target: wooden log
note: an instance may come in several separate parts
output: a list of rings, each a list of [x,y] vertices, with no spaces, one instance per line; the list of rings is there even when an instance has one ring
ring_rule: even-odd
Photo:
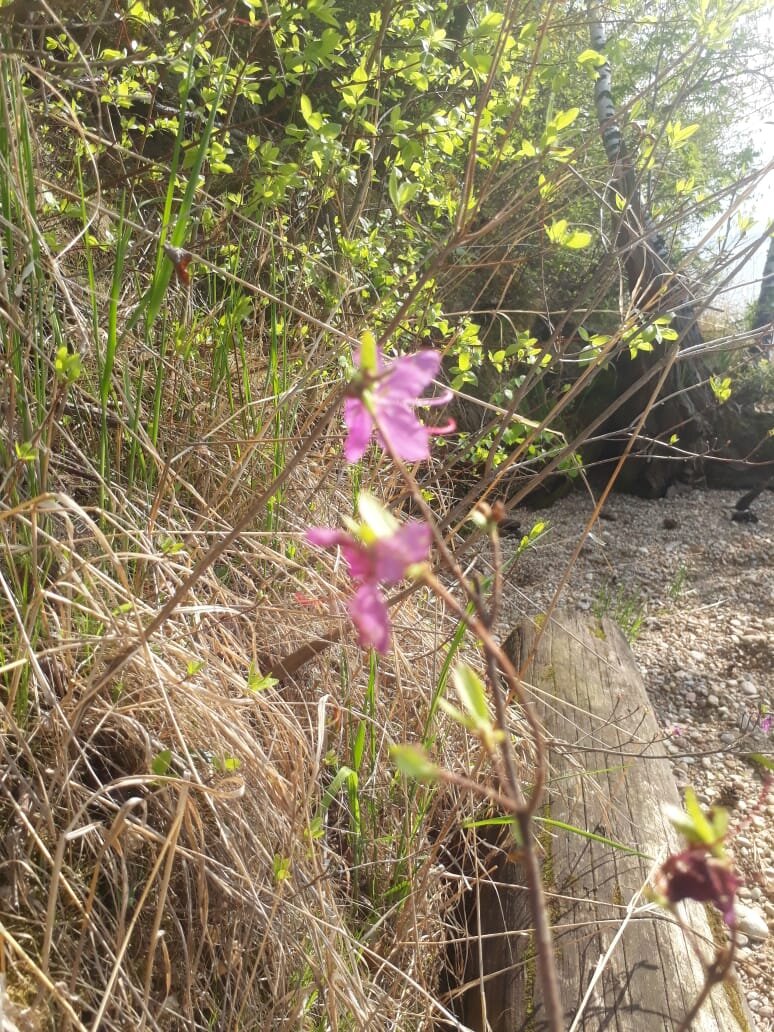
[[[686,920],[698,937],[687,936],[662,909],[628,910],[647,902],[639,895],[657,862],[682,845],[663,813],[663,803],[679,804],[679,796],[651,706],[627,641],[613,621],[562,612],[541,628],[525,620],[509,637],[505,649],[529,685],[549,742],[551,775],[544,816],[629,846],[633,853],[545,824],[539,827],[562,999],[569,1028],[598,969],[602,969],[576,1027],[579,1032],[674,1032],[703,986],[703,972],[695,951],[698,944],[707,960],[714,956],[714,937],[724,935],[719,915],[708,906],[683,904]],[[478,906],[468,927],[472,938],[462,1015],[465,1026],[478,1032],[538,1032],[545,1028],[531,937],[528,902],[518,859],[502,850],[493,878],[478,885]],[[751,1032],[754,1026],[738,987],[734,981],[715,988],[692,1027],[695,1032]]]

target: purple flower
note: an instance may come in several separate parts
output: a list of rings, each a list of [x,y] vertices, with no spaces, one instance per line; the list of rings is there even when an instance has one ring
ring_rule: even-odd
[[[390,642],[390,624],[386,601],[380,589],[380,585],[394,586],[406,577],[412,566],[426,560],[431,542],[431,533],[428,524],[418,521],[411,521],[402,526],[371,496],[363,492],[359,499],[359,510],[364,522],[360,525],[348,520],[353,533],[333,528],[320,527],[310,528],[305,535],[308,543],[324,549],[340,548],[357,589],[346,605],[357,632],[360,645],[365,648],[373,647],[380,653],[386,653]]]
[[[446,403],[451,395],[447,393],[434,399],[422,399],[421,395],[437,375],[441,364],[440,352],[429,349],[386,361],[371,334],[365,334],[361,348],[354,356],[360,372],[350,386],[351,395],[345,399],[344,418],[348,431],[344,447],[345,458],[352,463],[362,458],[374,434],[383,449],[392,452],[405,461],[419,461],[429,458],[429,436],[452,432],[455,428],[452,420],[442,428],[424,426],[414,411],[417,405],[438,405]]]
[[[760,730],[764,733],[768,733],[772,726],[772,716],[767,714],[762,717],[760,723]]]

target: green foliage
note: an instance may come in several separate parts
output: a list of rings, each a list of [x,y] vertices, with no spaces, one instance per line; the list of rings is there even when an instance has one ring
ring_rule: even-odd
[[[503,738],[504,732],[496,727],[489,708],[488,695],[483,682],[473,669],[466,664],[460,663],[455,667],[453,675],[456,691],[462,705],[462,710],[456,707],[443,698],[439,700],[441,708],[455,721],[480,740],[487,752],[493,753]]]
[[[732,382],[730,377],[723,377],[723,378],[712,376],[709,382],[714,395],[721,404],[726,402],[731,396],[732,390]]]
[[[689,787],[685,791],[684,802],[685,810],[669,804],[665,807],[669,819],[679,833],[684,836],[689,846],[705,846],[712,850],[714,854],[720,856],[724,855],[723,843],[728,829],[729,817],[728,811],[722,807],[714,806],[707,816],[703,811],[693,789]]]
[[[64,345],[57,349],[54,366],[57,375],[59,379],[66,383],[72,383],[79,379],[82,373],[82,364],[80,356],[76,353],[69,352],[67,347]]]
[[[676,571],[669,585],[668,593],[672,601],[676,601],[684,592],[688,576],[688,569],[685,563],[681,562]]]
[[[740,404],[758,406],[763,410],[774,408],[774,362],[770,359],[762,359],[756,362],[743,361],[733,370],[734,374],[735,398]]]
[[[639,594],[622,586],[617,586],[607,583],[600,588],[592,604],[592,612],[599,620],[604,616],[608,616],[619,626],[627,640],[631,643],[637,639],[645,616],[644,602]]]
[[[566,219],[560,219],[545,228],[550,241],[557,245],[575,250],[587,247],[590,243],[592,238],[590,233],[584,230],[574,230],[570,228]]]

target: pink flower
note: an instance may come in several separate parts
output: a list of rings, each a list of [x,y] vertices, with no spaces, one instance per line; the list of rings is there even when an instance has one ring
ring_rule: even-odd
[[[360,372],[350,386],[351,395],[345,399],[344,418],[348,431],[344,447],[345,458],[350,462],[356,462],[363,456],[374,434],[383,449],[392,452],[405,461],[419,461],[429,458],[429,437],[434,434],[446,434],[455,430],[453,420],[443,428],[427,427],[417,417],[414,410],[417,405],[438,405],[446,403],[451,395],[447,393],[434,399],[422,399],[421,395],[437,375],[441,364],[440,352],[429,349],[386,361],[371,334],[365,334],[362,348],[354,355]]]
[[[380,653],[386,653],[390,642],[390,624],[386,601],[379,585],[396,585],[407,576],[411,567],[426,560],[431,542],[431,533],[428,524],[418,521],[411,521],[402,526],[372,497],[364,492],[359,497],[359,510],[364,522],[358,525],[349,520],[353,533],[326,527],[310,528],[305,535],[308,543],[324,549],[340,548],[357,589],[346,605],[357,632],[360,645],[365,648],[373,647]]]

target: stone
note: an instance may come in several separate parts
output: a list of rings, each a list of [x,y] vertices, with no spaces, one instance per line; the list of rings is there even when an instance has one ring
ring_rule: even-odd
[[[742,904],[738,904],[736,909],[737,919],[737,924],[739,931],[748,936],[752,941],[763,941],[768,938],[770,933],[766,922],[762,915],[755,909]]]

